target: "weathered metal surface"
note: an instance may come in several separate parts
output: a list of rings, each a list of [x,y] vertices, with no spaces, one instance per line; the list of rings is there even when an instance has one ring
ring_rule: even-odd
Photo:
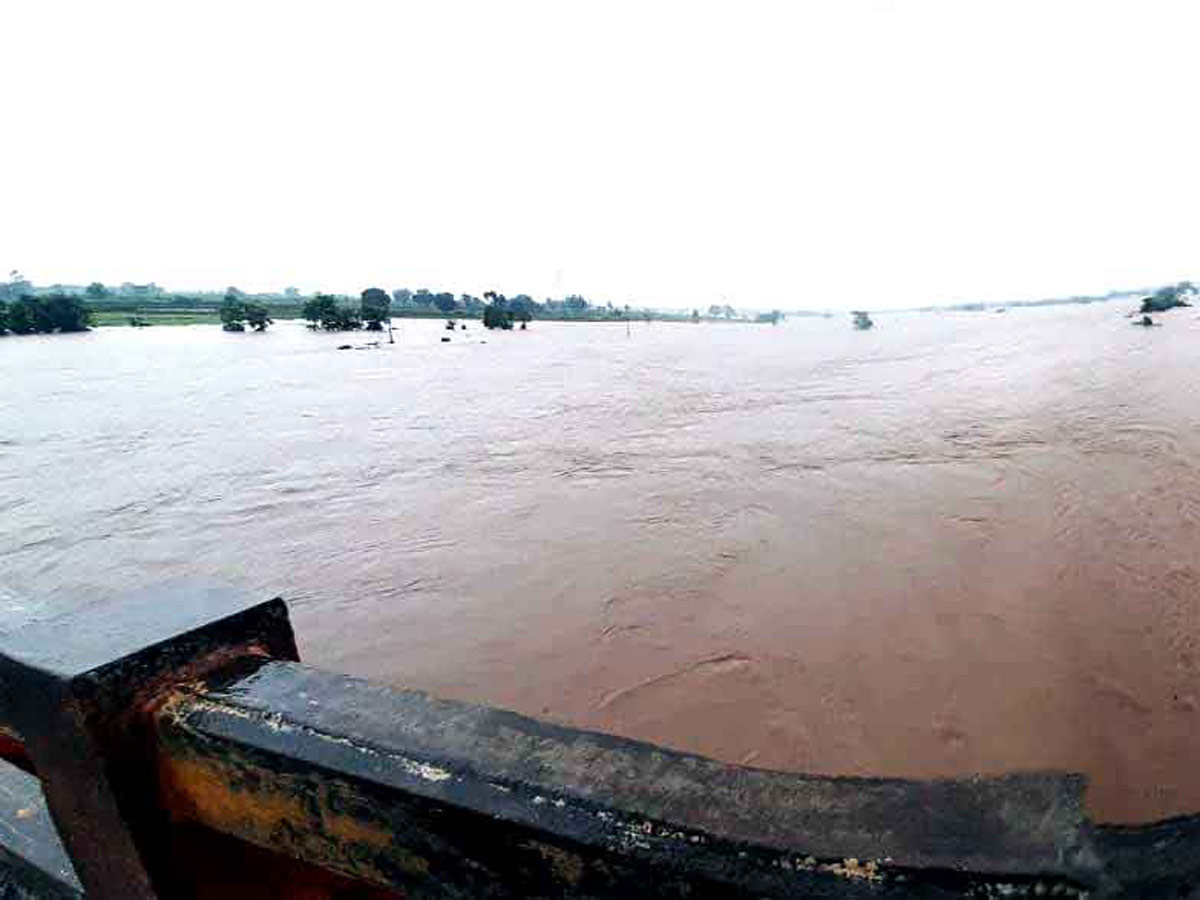
[[[241,661],[275,657],[296,659],[295,644],[283,601],[254,602],[239,592],[214,583],[189,580],[138,593],[115,605],[83,607],[59,618],[35,620],[0,635],[0,714],[22,739],[24,748],[42,780],[48,807],[90,898],[149,900],[156,897],[153,877],[164,878],[160,825],[166,814],[154,805],[154,750],[148,725],[150,711],[171,686]]]
[[[1181,898],[1200,898],[1200,816],[1189,816],[1141,826],[1123,826],[1109,825],[1097,827],[1097,841],[1107,865],[1111,883],[1110,896],[1138,900],[1177,900]]]
[[[1082,809],[1082,780],[1071,776],[1039,775],[924,782],[806,777],[731,766],[645,744],[541,723],[511,713],[399,691],[289,663],[270,662],[234,683],[210,683],[172,701],[161,711],[162,779],[172,809],[214,828],[422,897],[627,896],[634,885],[639,896],[875,896],[882,892],[944,897],[1004,883],[1069,892],[1100,880],[1101,868]]]
[[[82,900],[83,890],[49,815],[38,779],[10,764],[0,762],[0,897],[33,898],[37,900]]]

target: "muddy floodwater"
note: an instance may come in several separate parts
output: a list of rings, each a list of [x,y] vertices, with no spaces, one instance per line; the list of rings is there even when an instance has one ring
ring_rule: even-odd
[[[1049,768],[1087,773],[1092,814],[1109,821],[1134,821],[1200,811],[1200,310],[1175,310],[1155,329],[1132,328],[1120,303],[1007,312],[878,316],[874,331],[854,332],[847,316],[764,325],[535,323],[530,331],[488,335],[475,323],[443,344],[441,322],[402,322],[396,347],[337,351],[369,337],[315,334],[285,322],[262,334],[227,335],[210,326],[103,329],[87,335],[0,339],[0,602],[49,613],[79,602],[111,602],[125,590],[180,575],[205,574],[290,599],[303,657],[314,664],[748,764],[812,773],[923,776]]]

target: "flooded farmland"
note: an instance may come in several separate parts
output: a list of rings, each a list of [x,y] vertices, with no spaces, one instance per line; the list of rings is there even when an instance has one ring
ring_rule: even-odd
[[[214,326],[99,330],[90,334],[0,339],[0,601],[55,610],[74,603],[115,601],[123,591],[179,575],[206,574],[289,600],[304,659],[318,665],[752,765],[812,773],[920,776],[1053,768],[1087,773],[1092,814],[1107,821],[1137,821],[1199,810],[1200,598],[1200,312],[1179,309],[1154,329],[1131,328],[1119,304],[992,312],[878,316],[873,331],[854,332],[847,317],[791,320],[780,326],[702,323],[534,324],[529,332],[486,335],[476,322],[444,344],[440,321],[402,321],[395,346],[336,351],[369,341],[280,323],[265,334],[226,335]]]

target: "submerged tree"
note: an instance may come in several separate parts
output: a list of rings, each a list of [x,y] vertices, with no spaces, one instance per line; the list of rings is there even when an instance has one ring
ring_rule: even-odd
[[[1191,281],[1184,281],[1174,285],[1162,287],[1151,296],[1143,298],[1140,313],[1164,312],[1173,308],[1191,306],[1191,300],[1197,295],[1197,290]]]
[[[20,335],[36,333],[39,329],[35,319],[32,298],[23,297],[9,303],[7,311],[7,327],[14,334]]]
[[[9,331],[15,334],[50,333],[57,332],[80,332],[88,330],[93,321],[93,314],[79,297],[62,292],[36,297],[27,294],[7,303],[0,326],[0,332]]]
[[[315,329],[320,328],[323,320],[336,311],[336,299],[330,295],[318,293],[304,303],[302,307],[302,316],[308,323],[308,328]]]
[[[368,288],[361,293],[361,316],[367,331],[382,331],[384,322],[390,319],[391,298],[384,290],[377,288]]]
[[[227,293],[219,310],[223,329],[228,332],[244,332],[247,325],[259,332],[264,332],[273,321],[266,304],[246,299],[242,292],[231,292]]]
[[[93,313],[78,297],[63,293],[56,293],[40,299],[47,309],[47,314],[53,330],[64,332],[85,332],[93,322]]]
[[[486,328],[491,329],[511,330],[513,326],[512,313],[504,296],[493,291],[484,292],[484,298],[489,301],[488,305],[484,308],[483,323]]]
[[[223,330],[227,332],[244,332],[247,314],[246,303],[233,293],[227,293],[220,307],[219,312]]]
[[[330,331],[356,330],[362,327],[362,320],[357,310],[339,304],[334,296],[326,294],[318,294],[304,304],[302,314],[313,330],[318,328]]]
[[[508,307],[511,318],[524,324],[532,320],[539,306],[528,294],[521,294],[509,299]]]
[[[854,323],[855,328],[862,330],[867,330],[873,327],[874,323],[866,311],[853,311]]]
[[[244,305],[246,323],[256,331],[260,332],[264,332],[273,321],[265,304],[252,301],[246,301]]]

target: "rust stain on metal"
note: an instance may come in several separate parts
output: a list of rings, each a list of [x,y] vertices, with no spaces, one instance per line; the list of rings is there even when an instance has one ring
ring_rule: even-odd
[[[34,773],[34,768],[23,740],[14,730],[7,726],[0,725],[0,758],[16,765],[27,772]]]
[[[312,783],[270,771],[248,772],[244,761],[226,763],[214,759],[178,755],[169,750],[160,761],[161,784],[166,804],[176,819],[191,820],[270,849],[282,850],[307,861],[322,864],[352,876],[388,885],[394,880],[373,861],[380,856],[412,877],[426,877],[429,873],[429,860],[394,843],[392,832],[331,808],[330,783]]]
[[[205,678],[225,668],[248,659],[266,662],[272,658],[270,651],[261,641],[254,640],[246,643],[216,648],[187,662],[140,686],[129,703],[130,714],[139,717],[151,717],[175,696],[173,689],[183,685],[191,685],[193,690],[202,690]]]
[[[172,800],[172,810],[184,818],[191,818],[222,830],[250,831],[268,838],[286,824],[308,827],[318,823],[323,834],[349,843],[384,848],[391,843],[390,834],[371,828],[359,820],[333,812],[319,804],[316,810],[297,793],[281,789],[286,781],[278,776],[265,777],[255,789],[233,787],[245,775],[235,768],[209,760],[167,758],[163,764],[164,786]]]

